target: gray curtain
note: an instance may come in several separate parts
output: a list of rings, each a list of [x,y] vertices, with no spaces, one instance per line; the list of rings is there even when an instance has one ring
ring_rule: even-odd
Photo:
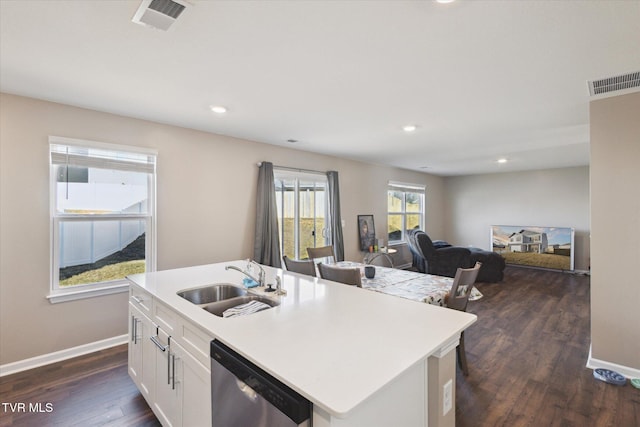
[[[328,197],[330,217],[330,226],[332,242],[336,258],[336,261],[344,261],[344,245],[341,221],[340,208],[339,185],[338,172],[334,171],[327,171],[328,185]]]
[[[256,207],[256,219],[254,249],[254,260],[261,264],[281,268],[281,261],[278,227],[275,187],[273,169],[273,164],[269,162],[262,162],[259,168]]]

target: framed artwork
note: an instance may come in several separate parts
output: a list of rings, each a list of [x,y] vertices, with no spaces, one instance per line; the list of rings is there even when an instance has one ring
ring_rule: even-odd
[[[510,264],[568,271],[574,270],[574,229],[567,227],[514,226],[495,225],[491,227],[491,244],[494,252],[501,254],[505,259],[506,263]]]
[[[373,215],[358,215],[358,227],[360,246],[360,251],[368,252],[370,247],[374,247],[376,243],[374,220]]]

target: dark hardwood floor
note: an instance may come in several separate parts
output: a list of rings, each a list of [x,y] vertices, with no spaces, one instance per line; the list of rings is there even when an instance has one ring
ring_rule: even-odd
[[[457,378],[456,415],[456,426],[601,426],[640,427],[640,390],[634,388],[628,383],[622,387],[604,383],[593,378],[593,371],[586,368],[590,343],[590,277],[524,268],[507,267],[504,281],[496,284],[477,284],[478,289],[485,295],[481,300],[469,303],[468,312],[478,315],[478,321],[465,332],[465,343],[470,376],[464,377],[459,369]]]
[[[128,375],[127,370],[127,345],[122,345],[113,348],[27,371],[0,378],[0,399],[4,404],[0,408],[0,426],[100,426],[104,425],[119,426],[161,426]],[[24,409],[14,405],[21,403],[25,405]],[[4,403],[14,404],[13,409]]]
[[[478,315],[478,322],[468,329],[465,336],[470,375],[465,377],[458,369],[456,405],[457,426],[593,426],[640,427],[640,391],[629,385],[618,387],[595,380],[590,369],[585,368],[590,342],[589,277],[529,269],[507,267],[504,282],[496,284],[477,284],[485,298],[469,304],[469,311]],[[36,369],[0,378],[0,400],[4,403],[26,403],[27,412],[12,412],[0,406],[0,426],[158,426],[158,422],[128,376],[126,345]],[[51,412],[34,413],[28,411],[28,404],[40,403],[43,412],[50,408]]]

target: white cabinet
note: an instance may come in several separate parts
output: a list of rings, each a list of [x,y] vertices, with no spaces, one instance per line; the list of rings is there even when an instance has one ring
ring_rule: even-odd
[[[175,385],[175,381],[172,382],[172,360],[170,346],[170,336],[158,327],[157,334],[152,337],[155,348],[155,386],[153,400],[151,404],[153,410],[163,426],[180,426],[180,412],[178,394]]]
[[[134,286],[130,286],[130,302],[144,314],[150,317],[152,316],[152,309],[153,297],[148,293]]]
[[[155,379],[155,356],[154,345],[151,341],[150,338],[154,332],[154,327],[149,318],[145,315],[132,303],[130,303],[129,341],[128,364],[128,371],[130,376],[147,401],[149,401],[154,387]]]
[[[154,337],[156,358],[155,359],[155,395],[153,401],[153,409],[160,421],[163,425],[176,427],[207,426],[211,424],[211,404],[210,369],[203,365],[180,344],[178,340],[168,335],[163,329],[158,327],[158,335]]]
[[[208,365],[209,357],[203,358],[210,339],[194,325],[188,322],[167,306],[153,300],[152,296],[132,286],[130,308],[129,374],[162,425],[166,427],[174,427],[211,426],[211,386],[210,369]]]
[[[171,343],[171,353],[173,369],[172,382],[175,381],[175,390],[177,394],[181,415],[181,425],[186,427],[197,426],[207,426],[211,425],[211,385],[210,370],[197,361],[194,357],[175,341]]]

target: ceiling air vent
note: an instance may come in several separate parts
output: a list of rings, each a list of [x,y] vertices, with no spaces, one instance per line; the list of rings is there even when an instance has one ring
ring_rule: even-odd
[[[188,3],[181,0],[143,0],[137,11],[132,19],[133,22],[143,25],[167,31],[184,10]]]
[[[640,87],[640,72],[633,72],[626,74],[592,81],[588,81],[589,91],[591,96],[606,94],[611,92],[629,89],[638,88]]]

